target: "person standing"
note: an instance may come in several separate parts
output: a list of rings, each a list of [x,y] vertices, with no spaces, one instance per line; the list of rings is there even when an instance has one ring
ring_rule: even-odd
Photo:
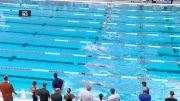
[[[95,100],[98,101],[107,101],[103,99],[103,94],[101,92],[99,95],[99,99]]]
[[[148,89],[146,88],[144,88],[143,91],[143,93],[139,95],[139,100],[142,101],[151,101],[151,95],[150,94],[146,94],[148,93]]]
[[[92,95],[91,90],[92,88],[90,84],[87,84],[86,86],[86,90],[85,91],[81,91],[78,95],[79,100],[82,101],[93,101],[93,93]]]
[[[56,88],[54,93],[52,94],[51,95],[51,100],[54,101],[62,101],[62,97],[60,88]]]
[[[3,100],[6,101],[13,101],[13,97],[12,94],[13,92],[16,96],[17,94],[14,89],[13,85],[8,82],[8,76],[4,76],[4,83],[3,81],[0,85],[0,91],[2,92]]]
[[[120,101],[120,97],[118,93],[117,95],[115,92],[115,89],[113,88],[110,89],[111,95],[108,99],[108,101]]]
[[[146,82],[142,82],[142,89],[146,88],[147,90],[147,94],[149,94],[149,88],[147,87],[147,83]]]
[[[56,73],[54,73],[54,79],[52,83],[52,85],[54,89],[59,88],[61,89],[59,90],[62,90],[64,86],[64,83],[62,79],[58,78],[58,74]]]
[[[176,101],[178,100],[174,98],[174,91],[170,91],[170,97],[166,98],[165,101]]]
[[[37,83],[38,82],[34,81],[32,83],[31,89],[33,101],[38,101],[37,90],[37,86],[36,88]]]
[[[49,91],[46,89],[47,85],[46,83],[43,83],[43,88],[42,88],[37,91],[37,95],[40,97],[40,101],[48,101],[48,100],[50,97]]]

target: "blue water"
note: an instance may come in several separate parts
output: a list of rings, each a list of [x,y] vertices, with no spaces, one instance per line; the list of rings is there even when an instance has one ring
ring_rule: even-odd
[[[10,81],[14,86],[16,91],[20,91],[23,89],[29,92],[32,81],[37,80],[39,89],[44,81],[48,83],[48,91],[53,92],[51,85],[54,73],[38,71],[39,70],[54,70],[65,71],[58,76],[65,81],[65,87],[63,93],[63,95],[68,87],[72,88],[73,93],[77,94],[79,90],[84,89],[85,85],[81,82],[83,81],[100,82],[105,84],[105,86],[94,86],[92,91],[97,98],[99,93],[103,92],[106,98],[110,95],[109,90],[113,86],[120,95],[123,101],[138,101],[138,96],[141,92],[141,80],[131,78],[132,77],[142,77],[153,78],[163,80],[180,80],[180,33],[180,6],[148,6],[130,5],[108,4],[89,3],[45,2],[32,2],[28,4],[19,5],[15,3],[0,3],[0,53],[1,69],[0,74],[5,75],[6,74],[10,76]],[[174,90],[176,99],[180,100],[180,82],[169,82],[149,80],[147,81],[152,97],[152,101],[163,101],[168,95],[170,90]],[[70,74],[69,72],[96,74],[109,74],[115,76],[132,76],[129,78],[119,78],[107,76],[93,76],[77,74]],[[21,9],[27,9],[32,10],[32,17],[19,17],[17,11]],[[39,69],[35,71],[25,70],[14,70],[14,68],[24,68]],[[103,22],[107,22],[108,29],[103,28]],[[112,20],[107,20],[107,16],[111,16]],[[3,67],[8,65],[9,69]],[[71,55],[75,53],[75,57]]]

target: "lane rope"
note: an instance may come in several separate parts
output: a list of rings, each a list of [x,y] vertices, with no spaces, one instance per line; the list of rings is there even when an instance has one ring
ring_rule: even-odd
[[[168,49],[175,49],[180,50],[180,47],[170,46],[161,46],[155,45],[157,46],[153,45],[149,45],[135,44],[123,44],[117,43],[103,42],[95,42],[87,41],[73,40],[65,40],[57,39],[43,38],[32,38],[24,37],[10,36],[0,36],[0,38],[13,38],[17,39],[30,40],[34,40],[49,41],[59,42],[72,43],[77,43],[88,44],[92,44],[107,45],[113,45],[117,46],[130,47],[134,47],[143,48],[145,47],[150,48],[165,49],[163,48]]]
[[[180,64],[180,62],[171,61],[161,60],[150,60],[146,59],[134,58],[124,58],[113,56],[95,56],[80,54],[67,54],[63,53],[49,52],[32,51],[22,50],[14,50],[4,49],[0,49],[0,52],[9,52],[24,53],[39,54],[51,55],[58,56],[72,56],[77,57],[90,58],[105,59],[112,60],[110,59],[115,60],[120,60],[131,61],[146,62],[161,63],[165,63],[176,64]],[[82,64],[81,62],[80,66]]]
[[[55,70],[39,69],[28,68],[20,67],[16,67],[4,66],[0,66],[0,69],[12,70],[27,71],[39,72],[43,72],[56,73],[54,72],[66,74],[76,75],[91,76],[107,77],[115,78],[124,79],[131,79],[143,81],[153,81],[164,82],[179,83],[180,83],[180,80],[176,80],[162,79],[152,78],[146,77],[130,76],[113,75],[111,74],[95,74],[91,73],[79,72],[63,71],[61,70]]]

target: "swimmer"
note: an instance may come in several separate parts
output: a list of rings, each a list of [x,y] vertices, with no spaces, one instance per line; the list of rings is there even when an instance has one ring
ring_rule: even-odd
[[[110,21],[112,20],[111,16],[107,16],[107,20]]]
[[[83,80],[80,82],[86,85],[87,85],[90,84],[88,85],[101,86],[106,86],[107,84],[100,82],[98,82],[90,81]]]
[[[95,45],[90,45],[92,44],[88,45],[84,48],[84,50],[93,51],[102,51],[100,52],[105,51],[108,50],[104,47],[99,47]]]
[[[112,68],[110,66],[102,64],[98,64],[90,63],[85,63],[84,65],[88,67],[97,68]]]
[[[103,28],[109,29],[108,28],[107,22],[103,22]]]

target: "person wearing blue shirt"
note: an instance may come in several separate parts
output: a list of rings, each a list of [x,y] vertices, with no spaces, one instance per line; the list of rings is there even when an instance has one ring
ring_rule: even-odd
[[[151,101],[151,95],[146,93],[148,93],[148,92],[147,88],[144,88],[143,90],[143,94],[140,94],[139,96],[139,100],[142,101]]]

